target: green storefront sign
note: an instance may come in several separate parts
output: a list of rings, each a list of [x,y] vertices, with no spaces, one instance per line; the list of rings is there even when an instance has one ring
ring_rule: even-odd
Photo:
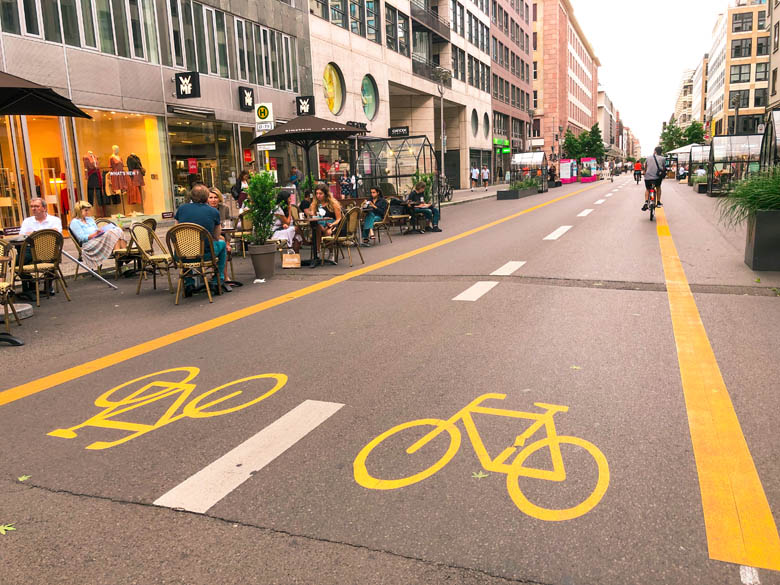
[[[510,146],[510,142],[506,139],[494,138],[493,141],[494,145],[501,146]]]

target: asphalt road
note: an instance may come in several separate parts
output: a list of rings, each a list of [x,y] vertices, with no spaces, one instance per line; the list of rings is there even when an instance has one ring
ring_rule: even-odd
[[[780,490],[777,334],[780,324],[780,273],[753,273],[743,263],[744,233],[719,226],[714,201],[666,180],[661,228],[642,212],[640,187],[621,176],[613,183],[569,186],[520,201],[486,200],[450,207],[442,215],[443,234],[400,236],[364,251],[367,263],[285,273],[265,284],[251,284],[248,260],[235,260],[244,287],[209,304],[202,295],[173,306],[172,296],[147,284],[137,298],[134,282],[122,281],[116,293],[90,280],[71,286],[74,301],[49,299],[19,331],[27,346],[2,350],[0,522],[16,528],[0,537],[0,583],[176,584],[329,583],[527,583],[573,585],[780,583],[778,571],[748,566],[751,558],[779,564],[769,538],[743,557],[710,558],[720,545],[728,550],[750,540],[753,521],[717,542],[718,526],[731,516],[709,511],[706,467],[740,469],[733,487],[741,522],[762,508],[743,455],[724,447],[745,442],[774,526],[780,521]],[[666,220],[698,312],[685,327],[703,326],[708,344],[688,347],[675,295],[669,254],[661,255]],[[691,385],[705,374],[709,346],[728,390],[734,417],[715,398],[697,402]],[[720,434],[704,449],[691,442],[711,415]],[[691,381],[680,375],[692,361],[698,367]],[[741,509],[739,487],[749,486],[746,506]]]

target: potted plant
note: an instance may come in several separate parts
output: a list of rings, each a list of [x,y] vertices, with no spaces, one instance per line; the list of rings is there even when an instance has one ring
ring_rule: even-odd
[[[769,169],[750,176],[734,185],[719,202],[721,222],[732,228],[747,221],[747,233],[745,255],[745,262],[752,270],[773,271],[780,271],[780,169]]]
[[[510,184],[508,190],[499,190],[497,193],[497,199],[501,200],[518,199],[539,193],[539,183],[537,179],[533,177],[527,177],[521,181],[516,181]]]
[[[272,277],[274,273],[276,245],[268,242],[273,233],[274,217],[273,212],[276,206],[276,197],[279,190],[275,185],[275,180],[272,174],[265,172],[251,176],[248,187],[248,196],[245,203],[246,211],[252,226],[252,233],[242,236],[248,244],[247,251],[252,261],[256,278],[265,279]]]
[[[707,189],[708,179],[706,175],[700,176],[695,174],[691,179],[693,187],[697,193],[706,193]]]

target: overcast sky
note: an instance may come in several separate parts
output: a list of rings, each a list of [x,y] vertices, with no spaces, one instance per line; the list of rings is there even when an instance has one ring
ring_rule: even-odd
[[[725,12],[729,4],[728,0],[655,0],[648,2],[617,0],[571,0],[577,19],[601,63],[599,81],[621,114],[621,118],[639,138],[643,154],[649,154],[657,144],[663,122],[672,115],[683,71],[694,68],[711,46],[711,35],[718,13]],[[666,66],[662,71],[659,60],[666,62]]]

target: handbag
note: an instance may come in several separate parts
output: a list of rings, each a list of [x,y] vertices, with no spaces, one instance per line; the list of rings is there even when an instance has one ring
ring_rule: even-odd
[[[282,268],[284,269],[301,268],[301,255],[298,253],[296,253],[292,250],[287,250],[285,254],[282,255]]]

